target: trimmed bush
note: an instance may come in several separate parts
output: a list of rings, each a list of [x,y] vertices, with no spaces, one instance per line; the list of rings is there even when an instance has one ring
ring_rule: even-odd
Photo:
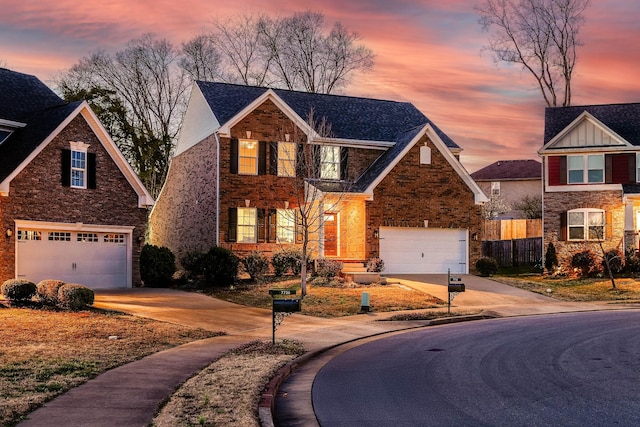
[[[476,269],[477,269],[481,276],[486,277],[496,274],[498,270],[498,266],[496,260],[492,258],[488,257],[483,257],[478,260],[475,265]]]
[[[282,250],[274,252],[271,262],[273,267],[275,276],[279,277],[284,275],[288,273],[289,271],[293,272],[293,268],[296,263],[298,258],[295,256],[295,252],[288,248],[283,248]]]
[[[59,303],[58,296],[59,289],[66,283],[60,280],[47,279],[40,281],[37,285],[37,289],[36,293],[39,300],[43,303],[47,305],[56,305]]]
[[[204,275],[204,271],[205,267],[204,265],[207,254],[205,252],[197,251],[190,251],[183,255],[180,260],[180,263],[187,274],[187,278],[191,278]]]
[[[61,286],[58,292],[58,300],[61,307],[73,310],[77,310],[93,304],[94,302],[94,294],[93,290],[85,286],[78,284],[66,284]]]
[[[262,279],[269,271],[269,260],[262,252],[258,251],[252,251],[246,256],[241,260],[244,266],[247,273],[248,273],[252,280],[257,281]]]
[[[544,264],[546,269],[549,273],[553,273],[555,268],[559,265],[557,254],[553,243],[549,243],[547,250],[545,254],[545,259]]]
[[[209,286],[224,286],[233,284],[237,278],[239,263],[239,258],[231,251],[225,248],[219,247],[212,247],[207,253],[203,263],[204,268],[205,280]]]
[[[640,257],[637,252],[633,248],[626,253],[624,270],[628,273],[636,273],[640,272]]]
[[[374,257],[374,258],[369,259],[367,263],[367,271],[370,272],[381,272],[385,269],[384,262],[381,258]]]
[[[317,260],[317,269],[316,274],[320,277],[324,278],[329,279],[336,277],[340,272],[342,270],[343,264],[342,262],[329,259],[321,258]]]
[[[579,270],[579,275],[582,277],[587,277],[590,275],[594,274],[598,271],[597,267],[596,256],[592,251],[588,250],[584,250],[584,251],[576,253],[572,256],[571,262],[571,266]]]
[[[608,274],[608,270],[607,265],[605,258],[609,263],[609,265],[613,274],[618,274],[622,272],[624,267],[622,255],[620,251],[616,249],[611,249],[605,253],[604,257],[601,263],[601,267],[604,272]]]
[[[36,293],[37,288],[34,283],[23,279],[9,279],[3,283],[0,289],[4,298],[14,302],[22,303],[31,300]]]
[[[160,247],[153,245],[145,244],[142,249],[140,256],[140,272],[143,283],[147,287],[167,287],[171,284],[172,277],[176,270],[175,261],[175,257],[171,250],[166,247]]]

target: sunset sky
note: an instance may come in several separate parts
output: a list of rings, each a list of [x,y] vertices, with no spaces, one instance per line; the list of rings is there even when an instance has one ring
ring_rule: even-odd
[[[339,21],[362,37],[361,41],[377,54],[373,72],[357,76],[343,94],[411,102],[463,148],[462,161],[470,173],[496,160],[537,158],[536,152],[542,143],[544,109],[545,105],[531,78],[520,69],[494,64],[490,54],[481,50],[488,37],[480,28],[473,10],[474,0],[320,0],[307,5],[303,2],[290,0],[111,0],[78,2],[74,0],[0,0],[0,63],[13,70],[36,75],[46,83],[58,72],[69,67],[98,48],[113,52],[121,49],[131,39],[150,32],[169,39],[177,45],[210,28],[213,18],[221,19],[244,13],[289,15],[309,8],[324,13],[329,23]],[[640,102],[640,2],[625,0],[592,0],[580,38],[582,42],[573,81],[573,105],[631,102]]]

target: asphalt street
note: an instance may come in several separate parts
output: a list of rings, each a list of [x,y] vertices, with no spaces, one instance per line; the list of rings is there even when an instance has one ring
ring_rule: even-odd
[[[313,407],[319,423],[323,427],[346,426],[513,426],[517,425],[568,426],[640,425],[640,311],[616,311],[562,314],[488,320],[427,328],[369,342],[346,351],[330,360],[316,375],[312,390]]]

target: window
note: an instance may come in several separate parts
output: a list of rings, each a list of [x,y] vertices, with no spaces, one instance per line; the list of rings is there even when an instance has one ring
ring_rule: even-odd
[[[296,173],[295,169],[296,159],[296,143],[292,142],[278,142],[278,146],[277,161],[278,159],[277,172],[278,176],[287,177],[294,177]]]
[[[491,196],[500,196],[500,182],[491,182]]]
[[[567,159],[568,181],[569,184],[592,183],[604,183],[604,155],[600,154],[596,155],[586,155],[568,156]]]
[[[256,241],[257,212],[256,208],[237,208],[237,242],[244,243],[255,243]]]
[[[258,142],[253,140],[239,140],[238,174],[254,175],[258,175]]]
[[[277,209],[277,241],[280,243],[294,243],[295,239],[295,210],[291,209]]]
[[[111,233],[109,234],[105,234],[103,238],[103,242],[106,243],[116,243],[120,244],[125,243],[125,235],[123,234],[119,234]]]
[[[86,152],[78,151],[71,151],[71,187],[78,188],[86,188]]]
[[[636,182],[639,182],[640,184],[640,153],[637,153],[636,156]]]
[[[320,177],[323,179],[327,179],[336,180],[340,179],[340,163],[341,159],[340,155],[341,151],[340,147],[334,146],[321,146],[321,158],[320,163],[321,167],[320,172]]]
[[[41,240],[42,236],[42,232],[41,231],[29,230],[18,230],[18,240]]]
[[[2,144],[12,133],[13,132],[6,129],[1,129],[0,127],[0,144]]]
[[[95,233],[77,233],[77,241],[80,242],[98,242],[98,235]]]
[[[567,212],[567,216],[568,234],[569,240],[604,240],[605,236],[604,234],[605,218],[604,211],[593,209],[575,209]]]
[[[48,235],[48,240],[51,241],[71,241],[71,233],[69,232],[49,232]]]

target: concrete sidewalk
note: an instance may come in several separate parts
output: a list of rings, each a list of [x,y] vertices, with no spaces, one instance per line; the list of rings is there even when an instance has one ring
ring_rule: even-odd
[[[41,426],[147,426],[162,403],[187,379],[231,349],[249,341],[271,339],[271,310],[248,308],[195,293],[164,289],[135,288],[131,289],[96,291],[95,307],[121,311],[143,317],[216,331],[225,330],[229,335],[195,342],[160,352],[137,361],[111,370],[51,401],[32,413],[20,426],[30,427]],[[429,321],[395,322],[379,322],[396,313],[377,313],[373,312],[339,319],[325,319],[297,314],[285,320],[277,331],[277,339],[287,338],[301,341],[309,352],[318,351],[363,338],[428,325]],[[606,309],[612,307],[605,304],[560,303],[550,298],[517,289],[475,276],[462,276],[468,291],[456,297],[454,306],[458,309],[468,308],[489,311],[494,315],[505,316]],[[446,299],[446,275],[414,276],[390,277],[390,282]]]

